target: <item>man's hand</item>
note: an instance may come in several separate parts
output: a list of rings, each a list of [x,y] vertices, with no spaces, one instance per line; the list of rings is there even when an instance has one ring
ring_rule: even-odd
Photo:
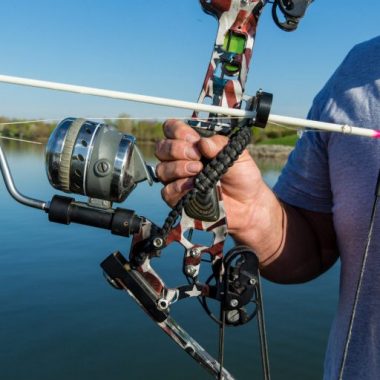
[[[332,218],[331,214],[319,213],[297,208],[280,202],[264,182],[258,168],[248,152],[244,151],[239,158],[221,179],[223,197],[227,218],[229,232],[237,242],[250,246],[259,258],[264,276],[276,282],[293,283],[307,281],[321,274],[335,262],[338,255]],[[201,138],[196,131],[181,121],[169,120],[163,125],[166,138],[157,144],[156,157],[162,161],[157,167],[157,176],[165,185],[162,191],[162,196],[169,205],[174,206],[183,195],[193,187],[193,179],[202,169],[201,157],[212,158],[229,142],[226,137],[218,135],[208,138]]]
[[[281,228],[282,214],[281,207],[271,191],[263,181],[259,170],[249,153],[245,150],[234,164],[222,178],[221,181],[229,231],[234,238],[241,242],[259,249],[265,257],[267,252],[272,254],[280,246],[282,233],[276,229]],[[225,136],[218,135],[208,138],[201,138],[197,132],[183,122],[176,120],[168,120],[164,125],[164,133],[166,138],[158,143],[156,149],[156,156],[162,162],[156,167],[157,176],[165,185],[162,191],[163,198],[170,206],[174,206],[184,194],[193,187],[193,179],[202,169],[201,157],[212,158],[227,144],[228,140]],[[269,242],[262,237],[268,235],[260,233],[262,229],[278,232],[276,238]],[[260,234],[254,232],[259,225]],[[277,226],[273,222],[276,217],[278,221]],[[270,206],[273,201],[275,208]]]

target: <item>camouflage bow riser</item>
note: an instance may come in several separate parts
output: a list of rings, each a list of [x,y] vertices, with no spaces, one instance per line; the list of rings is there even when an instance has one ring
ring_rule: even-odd
[[[224,275],[223,250],[228,233],[228,225],[223,200],[221,184],[218,180],[214,187],[214,205],[216,211],[212,219],[190,216],[185,206],[178,215],[179,221],[171,226],[166,235],[161,239],[159,228],[146,219],[139,233],[134,235],[130,255],[130,261],[133,265],[133,269],[141,275],[140,282],[145,282],[156,294],[155,303],[160,315],[148,313],[169,336],[196,360],[215,375],[221,378],[233,378],[230,374],[213,358],[179,326],[169,315],[169,307],[178,300],[189,297],[218,298],[217,290],[208,283],[202,284],[198,280],[202,259],[206,256],[210,257],[216,283],[220,284]],[[264,1],[217,0],[207,1],[201,0],[203,10],[217,18],[219,25],[216,41],[198,102],[202,103],[211,99],[211,104],[239,108],[244,104],[244,91],[259,17],[265,3]],[[160,255],[161,249],[174,242],[179,242],[185,249],[183,269],[185,275],[189,280],[189,284],[169,289],[151,265],[151,259]],[[229,119],[221,119],[219,115],[209,114],[206,120],[200,120],[200,115],[194,112],[189,122],[202,136],[217,133],[230,134],[237,124]],[[192,230],[205,231],[212,235],[212,243],[208,246],[191,241],[189,237]],[[132,291],[125,289],[147,310],[147,305]],[[257,299],[262,297],[255,291],[253,296]]]
[[[202,0],[201,3],[205,11],[218,19],[219,27],[214,48],[200,95],[198,101],[202,103],[208,98],[212,99],[213,104],[237,108],[241,106],[243,99],[244,89],[250,63],[258,19],[265,2],[261,1],[220,0],[216,1],[208,1]],[[223,257],[223,247],[228,234],[228,228],[223,199],[221,184],[217,182],[216,187],[218,218],[212,221],[199,220],[189,216],[184,208],[180,217],[180,221],[169,231],[165,242],[166,246],[173,242],[179,242],[185,249],[184,268],[186,276],[195,279],[199,275],[201,260],[204,255],[210,255],[213,265]],[[150,265],[150,258],[157,255],[157,251],[153,251],[138,269],[155,289],[166,300],[168,305],[187,296],[207,296],[209,286],[193,285],[190,291],[185,286],[186,294],[177,289],[167,289],[158,275]],[[210,120],[204,121],[199,121],[199,115],[194,112],[191,122],[202,134],[202,129],[215,132],[230,132],[233,128],[230,123],[226,124],[225,120],[221,123],[217,115],[209,115]],[[205,231],[213,235],[213,240],[210,247],[192,242],[184,235],[191,230]],[[150,233],[150,227],[149,223],[142,230],[140,236],[135,236],[132,247],[139,241],[147,239]],[[219,275],[223,274],[223,269]]]

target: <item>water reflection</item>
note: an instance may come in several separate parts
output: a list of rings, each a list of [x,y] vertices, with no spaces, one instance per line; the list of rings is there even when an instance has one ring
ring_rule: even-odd
[[[209,379],[208,375],[181,351],[147,318],[130,297],[109,287],[103,278],[98,264],[115,249],[128,254],[129,240],[111,235],[105,231],[78,225],[67,226],[48,223],[46,215],[40,211],[23,207],[12,200],[0,182],[0,322],[0,378],[7,380],[29,380],[85,378],[114,380],[156,378],[174,379]],[[329,326],[334,311],[337,291],[337,267],[310,284],[295,286],[281,286],[263,281],[272,373],[273,379],[321,379],[323,355]],[[44,147],[7,141],[4,145],[18,187],[23,193],[47,201],[56,193],[47,182],[44,166]],[[258,340],[255,322],[243,327],[228,329],[226,345],[226,365],[238,379],[261,378]],[[212,353],[216,355],[217,327],[207,317],[195,300],[188,300],[172,307],[173,314],[184,327]],[[160,197],[161,184],[155,184],[152,189],[146,184],[141,184],[121,207],[131,208],[161,224],[169,210]],[[174,246],[162,253],[162,260],[154,261],[155,269],[171,284],[182,284],[184,280],[181,274],[182,250]],[[273,182],[281,167],[279,163],[258,162],[268,182]],[[150,163],[156,162],[153,145],[141,145],[141,150]]]

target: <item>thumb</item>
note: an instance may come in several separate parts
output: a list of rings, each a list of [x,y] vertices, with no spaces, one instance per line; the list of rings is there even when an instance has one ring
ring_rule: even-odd
[[[210,159],[215,157],[227,144],[229,139],[225,136],[220,135],[216,135],[208,138],[201,138],[201,139],[198,143],[198,148],[202,156],[203,156]]]

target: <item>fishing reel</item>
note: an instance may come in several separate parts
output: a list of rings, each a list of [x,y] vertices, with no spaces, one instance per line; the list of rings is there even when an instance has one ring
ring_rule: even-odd
[[[67,118],[58,124],[49,139],[46,150],[46,171],[50,184],[55,188],[67,193],[74,193],[87,196],[91,199],[106,201],[98,204],[105,205],[109,202],[123,202],[139,183],[146,180],[151,186],[154,176],[153,169],[145,163],[133,136],[121,133],[111,126],[83,119]]]
[[[146,164],[141,153],[135,143],[135,137],[120,132],[108,125],[83,119],[67,118],[58,124],[49,139],[46,150],[46,171],[50,184],[55,188],[67,193],[73,193],[89,197],[88,202],[79,202],[72,198],[56,195],[52,199],[45,210],[49,215],[49,221],[65,224],[73,222],[111,230],[113,234],[127,237],[140,231],[144,218],[137,216],[134,211],[122,208],[112,208],[112,202],[123,202],[140,182],[147,181],[151,185],[155,178],[154,169]]]
[[[300,19],[303,18],[308,7],[314,0],[274,0],[272,8],[272,17],[277,26],[281,29],[285,31],[293,31],[297,29]],[[280,13],[284,20],[280,21],[279,13]]]
[[[132,210],[112,207],[112,202],[123,202],[139,183],[146,180],[151,185],[155,179],[154,169],[145,163],[141,153],[135,143],[135,137],[123,134],[112,127],[104,124],[82,119],[68,118],[58,124],[49,139],[46,151],[46,171],[50,184],[55,188],[64,192],[82,195],[89,197],[87,202],[78,201],[73,198],[60,195],[56,195],[49,201],[43,201],[26,196],[17,191],[4,153],[0,146],[0,168],[8,191],[15,200],[24,205],[45,211],[48,215],[49,221],[64,224],[77,223],[110,230],[113,234],[128,237],[140,231],[144,218],[139,216]]]

